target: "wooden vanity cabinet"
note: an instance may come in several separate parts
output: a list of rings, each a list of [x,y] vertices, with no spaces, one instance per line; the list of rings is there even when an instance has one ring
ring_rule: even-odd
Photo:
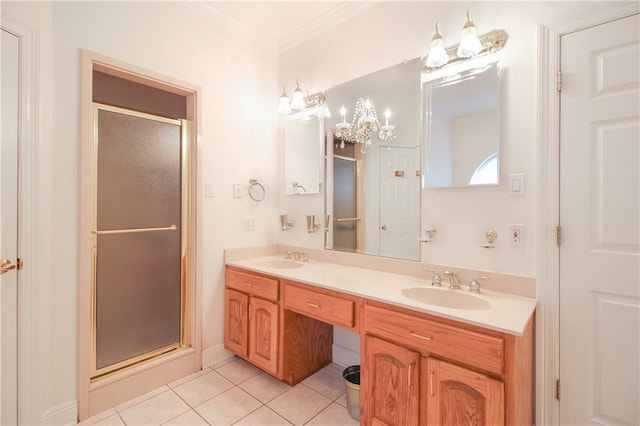
[[[364,311],[364,353],[362,369],[362,417],[364,425],[393,424],[447,425],[524,425],[533,423],[533,317],[522,336],[518,337],[377,302],[367,301]],[[392,393],[394,385],[398,390],[398,398]]]
[[[424,382],[427,388],[422,402],[426,410],[427,425],[505,425],[504,383],[485,375],[433,358],[423,358],[424,374],[423,372]]]
[[[419,375],[420,359],[420,353],[372,336],[364,336],[364,342],[361,372],[361,383],[366,384],[361,393],[361,416],[364,425],[382,425],[389,426],[402,425],[410,426],[419,424],[419,411],[420,379]]]
[[[278,376],[279,330],[279,320],[280,312],[278,300],[279,292],[279,283],[277,279],[227,268],[226,275],[225,304],[225,347],[264,370],[274,375]]]

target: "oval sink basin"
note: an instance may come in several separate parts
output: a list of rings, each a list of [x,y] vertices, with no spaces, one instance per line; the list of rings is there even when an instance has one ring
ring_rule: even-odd
[[[414,301],[447,308],[466,310],[485,310],[491,308],[491,304],[486,300],[472,294],[459,292],[461,290],[452,290],[433,287],[410,287],[402,290],[402,295]]]
[[[299,268],[303,266],[303,264],[290,260],[269,260],[263,261],[258,263],[259,266],[264,267],[268,267],[278,269],[292,269]]]

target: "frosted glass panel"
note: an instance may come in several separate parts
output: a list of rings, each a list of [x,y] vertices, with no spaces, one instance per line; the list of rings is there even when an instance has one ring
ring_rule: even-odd
[[[125,231],[119,234],[98,234],[97,239],[96,281],[95,285],[96,369],[101,369],[162,348],[180,343],[181,318],[181,145],[179,125],[99,109],[98,115],[97,204],[97,231]],[[175,225],[177,230],[130,233],[126,231],[147,228],[162,228]]]
[[[355,161],[346,160],[338,157],[334,157],[334,185],[333,202],[334,206],[333,243],[333,248],[340,251],[355,252],[357,247],[357,221],[352,219],[356,218],[357,211],[356,206],[356,165]]]

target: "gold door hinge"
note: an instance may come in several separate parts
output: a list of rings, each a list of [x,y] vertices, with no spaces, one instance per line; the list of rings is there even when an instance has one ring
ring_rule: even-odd
[[[561,228],[562,227],[558,225],[556,231],[557,246],[561,245],[562,237]]]
[[[562,88],[562,82],[563,84],[562,77],[562,72],[563,71],[559,70],[557,72],[556,85],[558,93],[559,92],[561,92]]]
[[[560,393],[561,387],[560,380],[557,380],[556,383],[556,398],[559,402],[560,398]]]

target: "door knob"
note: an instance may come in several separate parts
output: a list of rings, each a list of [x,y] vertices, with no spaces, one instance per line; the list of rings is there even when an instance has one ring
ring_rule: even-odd
[[[386,230],[387,228],[387,226],[383,224],[380,228],[382,230]]]
[[[15,270],[18,266],[12,262],[8,259],[0,259],[0,274],[3,274],[11,270]]]

